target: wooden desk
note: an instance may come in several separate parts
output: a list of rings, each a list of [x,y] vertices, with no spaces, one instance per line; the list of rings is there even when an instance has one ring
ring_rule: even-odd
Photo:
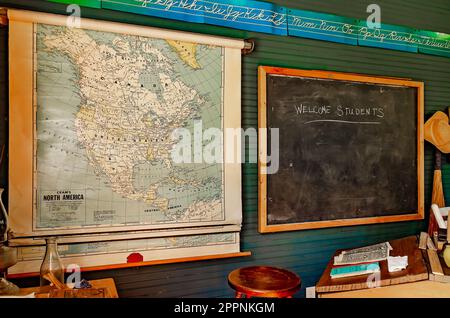
[[[102,279],[89,281],[93,288],[106,288],[107,292],[107,298],[118,298],[117,290],[113,278],[105,278],[107,279]],[[42,288],[39,287],[23,288],[20,289],[20,294],[18,295],[24,296],[34,292],[36,298],[49,298],[50,285]]]
[[[381,287],[415,282],[420,281],[428,280],[428,270],[421,251],[418,247],[418,238],[415,236],[412,236],[389,242],[393,249],[390,253],[391,256],[408,256],[408,267],[401,271],[389,273],[386,260],[380,262],[380,267],[379,286]],[[326,297],[326,293],[343,292],[348,292],[356,290],[364,290],[363,293],[368,289],[367,279],[368,275],[355,276],[345,278],[331,279],[330,274],[333,264],[334,257],[341,251],[337,251],[330,261],[328,265],[316,286],[316,291],[319,297]],[[372,293],[383,292],[380,290],[378,291],[368,291],[368,295]],[[401,290],[402,287],[393,287],[392,290]],[[356,296],[358,293],[354,293]]]
[[[425,280],[426,281],[421,281],[410,283],[394,285],[383,287],[350,291],[331,293],[321,293],[319,298],[450,298],[450,284]]]

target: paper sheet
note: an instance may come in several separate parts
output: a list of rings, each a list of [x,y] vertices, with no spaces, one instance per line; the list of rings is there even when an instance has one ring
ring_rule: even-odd
[[[394,272],[399,271],[405,269],[408,265],[408,256],[401,256],[393,257],[389,256],[387,260],[388,262],[388,271],[390,272]]]
[[[381,243],[364,247],[354,249],[341,252],[339,255],[335,256],[334,261],[334,265],[347,265],[379,261],[387,259],[392,248],[388,242],[383,242],[385,243]]]

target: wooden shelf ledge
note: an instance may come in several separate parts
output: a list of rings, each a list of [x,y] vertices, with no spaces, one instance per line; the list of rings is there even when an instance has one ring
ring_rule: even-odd
[[[85,267],[81,268],[81,272],[100,271],[118,269],[131,268],[148,266],[169,264],[176,263],[180,263],[200,261],[241,257],[251,256],[251,251],[241,252],[221,254],[217,254],[200,256],[157,260],[141,262],[127,263],[98,266]],[[24,278],[35,277],[39,276],[39,272],[33,272],[31,273],[9,274],[7,276],[8,279],[15,279]]]

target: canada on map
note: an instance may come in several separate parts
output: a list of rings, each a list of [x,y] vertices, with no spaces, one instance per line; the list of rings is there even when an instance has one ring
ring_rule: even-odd
[[[201,121],[203,129],[214,128],[222,129],[223,118],[223,47],[41,24],[36,25],[36,52],[37,56],[36,83],[37,104],[36,125],[37,165],[36,169],[37,207],[35,212],[36,228],[80,227],[98,225],[108,226],[198,223],[224,220],[223,163],[177,163],[172,160],[171,151],[178,141],[171,137],[175,129],[184,128],[193,133],[195,123]],[[199,151],[193,147],[191,152]]]

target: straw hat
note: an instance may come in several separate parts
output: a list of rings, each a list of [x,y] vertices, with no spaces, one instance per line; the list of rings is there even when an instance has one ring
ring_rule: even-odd
[[[450,153],[450,130],[449,119],[447,115],[441,111],[437,111],[430,119],[428,119],[424,126],[424,139],[431,143],[438,148],[441,152],[446,153]]]

